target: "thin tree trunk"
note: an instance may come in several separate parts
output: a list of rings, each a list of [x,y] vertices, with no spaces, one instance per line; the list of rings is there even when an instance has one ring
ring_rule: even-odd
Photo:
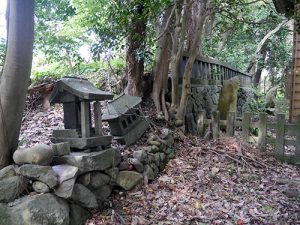
[[[186,35],[186,28],[187,12],[191,2],[192,1],[184,0],[183,5],[183,7],[179,7],[180,1],[176,0],[175,2],[175,6],[173,7],[176,7],[175,12],[176,17],[174,33],[172,39],[171,63],[172,86],[172,91],[171,95],[172,99],[171,108],[170,110],[171,114],[175,114],[176,111],[179,103],[178,101],[179,99],[179,89],[178,85],[179,69],[180,61],[183,55],[184,40]]]
[[[190,81],[191,79],[192,68],[196,57],[199,51],[199,47],[202,42],[201,38],[203,37],[202,34],[205,22],[206,19],[208,15],[207,15],[206,11],[209,0],[203,0],[201,5],[198,7],[200,7],[197,20],[196,30],[195,34],[193,38],[193,42],[191,52],[189,58],[185,67],[182,84],[182,92],[179,106],[176,115],[177,124],[179,125],[183,123],[183,120],[185,115],[185,111],[188,99],[190,93],[191,85]]]
[[[163,17],[163,22],[158,21],[157,26],[157,33],[159,38],[157,40],[157,53],[155,66],[154,73],[154,78],[152,94],[152,98],[154,102],[156,107],[157,113],[159,119],[165,118],[165,120],[169,120],[169,115],[165,103],[165,93],[167,89],[168,74],[169,64],[169,49],[170,35],[166,31],[166,27],[170,18],[172,8],[168,8]],[[160,35],[161,32],[164,32],[164,34]],[[163,29],[165,31],[160,31]]]
[[[129,34],[127,41],[128,45],[126,55],[126,71],[128,79],[127,87],[126,88],[126,92],[130,95],[136,96],[140,96],[142,92],[141,91],[141,81],[143,76],[144,70],[144,59],[142,55],[137,53],[143,48],[146,36],[146,20],[143,16],[143,6],[141,2],[138,8],[135,13],[137,14],[133,16],[131,24],[132,29]]]
[[[6,57],[4,65],[3,73],[0,80],[0,168],[9,164],[12,160],[12,155],[18,145],[18,140],[21,124],[25,101],[31,70],[33,45],[34,21],[34,0],[10,0],[9,15],[9,32]]]
[[[287,23],[288,21],[285,20],[278,24],[277,27],[267,33],[260,42],[257,46],[256,50],[254,55],[250,61],[249,65],[246,71],[249,73],[251,73],[252,70],[253,72],[257,61],[257,57],[267,40],[274,34],[279,31],[281,27]]]

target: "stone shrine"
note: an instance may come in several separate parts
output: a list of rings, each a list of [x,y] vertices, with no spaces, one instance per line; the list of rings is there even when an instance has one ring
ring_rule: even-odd
[[[142,99],[139,97],[123,94],[111,101],[109,101],[107,108],[103,114],[103,121],[107,121],[111,129],[111,133],[117,141],[122,144],[129,145],[133,143],[139,139],[147,129],[148,129],[149,125],[145,116],[143,116],[140,106]]]
[[[99,148],[104,149],[111,144],[112,136],[103,136],[102,127],[100,101],[106,100],[110,100],[114,97],[112,94],[99,90],[91,83],[87,79],[72,77],[64,77],[57,82],[50,97],[50,103],[63,103],[64,119],[64,125],[65,129],[55,130],[53,132],[53,136],[50,140],[54,143],[69,142],[72,149],[80,149]],[[91,103],[93,103],[93,114],[91,111]],[[92,121],[94,121],[94,126],[92,126]]]

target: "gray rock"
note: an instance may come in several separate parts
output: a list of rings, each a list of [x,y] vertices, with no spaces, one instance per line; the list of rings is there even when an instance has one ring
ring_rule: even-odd
[[[106,185],[104,186],[103,186],[98,189],[93,191],[93,192],[95,195],[99,205],[100,205],[105,201],[106,201],[109,196],[110,196],[112,192],[112,187],[110,185]]]
[[[90,184],[91,176],[91,172],[89,172],[78,176],[77,180],[76,181],[76,182],[85,186],[88,186]]]
[[[21,175],[25,177],[33,180],[37,180],[42,182],[46,184],[51,188],[54,188],[58,183],[58,179],[55,173],[50,166],[42,166],[30,164],[25,164],[16,169],[16,173]]]
[[[152,168],[148,165],[146,165],[145,168],[144,176],[147,176],[148,180],[150,181],[155,179],[155,175]]]
[[[119,173],[119,169],[118,167],[115,167],[105,170],[105,173],[110,176],[110,177],[112,181],[116,181],[117,177]]]
[[[167,155],[175,151],[174,150],[174,149],[170,147],[168,148],[167,148],[165,152]]]
[[[118,185],[126,190],[130,190],[134,188],[136,186],[140,184],[142,184],[143,178],[143,177],[140,173],[133,171],[120,171],[116,181],[117,185]]]
[[[61,156],[70,154],[71,150],[70,149],[70,143],[68,142],[63,142],[61,143],[53,144],[52,147],[53,152],[55,156]]]
[[[16,175],[15,170],[13,165],[8,165],[10,166],[4,167],[4,168],[0,170],[0,180],[4,179],[5,178],[11,177]]]
[[[154,153],[155,153],[160,151],[159,147],[158,147],[154,145],[151,146],[151,151],[149,152]]]
[[[57,165],[52,167],[53,171],[55,172],[58,177],[59,184],[58,185],[55,189],[54,192],[59,197],[67,199],[70,198],[73,192],[73,190],[76,178],[77,178],[78,168],[73,166],[62,164],[64,165]]]
[[[67,202],[53,195],[48,193],[49,194],[40,194],[32,196],[27,196],[16,200],[8,205],[0,205],[0,224],[7,225],[56,225],[69,225],[69,207]]]
[[[99,172],[92,172],[90,176],[90,182],[88,186],[89,188],[93,189],[97,189],[105,185],[109,184],[110,180],[110,177],[107,175],[103,173]]]
[[[122,161],[119,165],[118,167],[120,171],[124,170],[128,170],[129,166],[129,163],[126,161]]]
[[[147,156],[146,152],[143,150],[136,150],[138,151],[134,151],[133,154],[133,158],[135,158],[139,160],[139,161],[143,163],[143,161],[144,163]]]
[[[54,189],[54,193],[58,196],[62,198],[69,199],[72,195],[75,184],[75,178],[70,178],[72,179],[66,180],[61,183]]]
[[[158,154],[160,155],[160,161],[163,162],[165,161],[166,157],[167,156],[163,153]]]
[[[117,165],[120,163],[121,159],[121,155],[119,150],[113,148],[109,148],[109,149],[98,152],[85,153],[81,152],[73,152],[69,154],[71,155],[59,156],[55,156],[54,159],[54,163],[57,164],[68,164],[79,168],[79,172],[80,174],[92,171],[99,170],[104,170]]]
[[[47,145],[43,144],[38,144],[34,146],[29,148],[19,149],[14,152],[13,157],[15,163],[20,165],[28,163],[29,164],[34,164],[46,166],[51,164],[53,157],[53,152],[51,147]]]
[[[129,159],[129,161],[133,166],[136,170],[138,172],[142,173],[144,171],[144,167],[142,163],[137,159],[135,158],[131,158],[133,159]]]
[[[0,181],[0,202],[9,202],[15,200],[27,187],[27,180],[22,177],[18,176],[14,176],[12,177],[4,178],[4,179]]]
[[[70,225],[81,225],[85,224],[86,220],[91,216],[91,213],[89,211],[78,205],[70,203]]]
[[[72,195],[70,199],[72,201],[84,207],[89,208],[97,208],[98,206],[97,202],[96,197],[88,188],[80,184],[75,183]]]
[[[155,161],[154,161],[157,167],[158,165],[159,167],[160,161],[160,153],[155,153],[154,157],[155,159]]]
[[[150,165],[153,170],[155,178],[156,177],[157,177],[159,173],[159,170],[157,166],[155,166],[157,165],[153,163]]]
[[[39,181],[35,181],[34,183],[33,181],[32,187],[35,192],[40,193],[48,193],[50,190],[48,186],[44,183]]]

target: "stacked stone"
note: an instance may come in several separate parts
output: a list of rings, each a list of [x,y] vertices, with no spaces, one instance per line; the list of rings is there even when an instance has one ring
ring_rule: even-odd
[[[39,144],[27,149],[20,149],[15,152],[13,157],[16,165],[11,165],[0,170],[0,225],[5,224],[15,225],[30,224],[69,225],[83,224],[90,215],[89,209],[101,207],[111,194],[113,189],[117,187],[121,187],[126,190],[140,187],[146,179],[152,180],[163,170],[169,159],[173,158],[175,154],[173,147],[174,141],[173,137],[169,130],[163,129],[161,137],[153,136],[148,140],[149,146],[141,148],[135,151],[129,156],[122,156],[119,150],[112,148],[95,152],[71,152],[69,143],[61,143],[50,146]]]

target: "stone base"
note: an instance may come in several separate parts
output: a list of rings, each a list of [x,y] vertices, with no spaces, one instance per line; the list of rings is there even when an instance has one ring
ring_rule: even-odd
[[[51,138],[51,142],[54,143],[69,142],[71,148],[82,149],[86,149],[101,146],[105,146],[105,147],[111,144],[112,138],[112,136],[96,136],[98,137],[80,138],[75,138],[57,137],[53,137]]]
[[[149,125],[147,121],[145,120],[141,120],[141,122],[137,124],[125,135],[123,136],[114,136],[114,140],[115,138],[120,144],[127,145],[127,146],[136,142],[144,133],[149,127]]]

